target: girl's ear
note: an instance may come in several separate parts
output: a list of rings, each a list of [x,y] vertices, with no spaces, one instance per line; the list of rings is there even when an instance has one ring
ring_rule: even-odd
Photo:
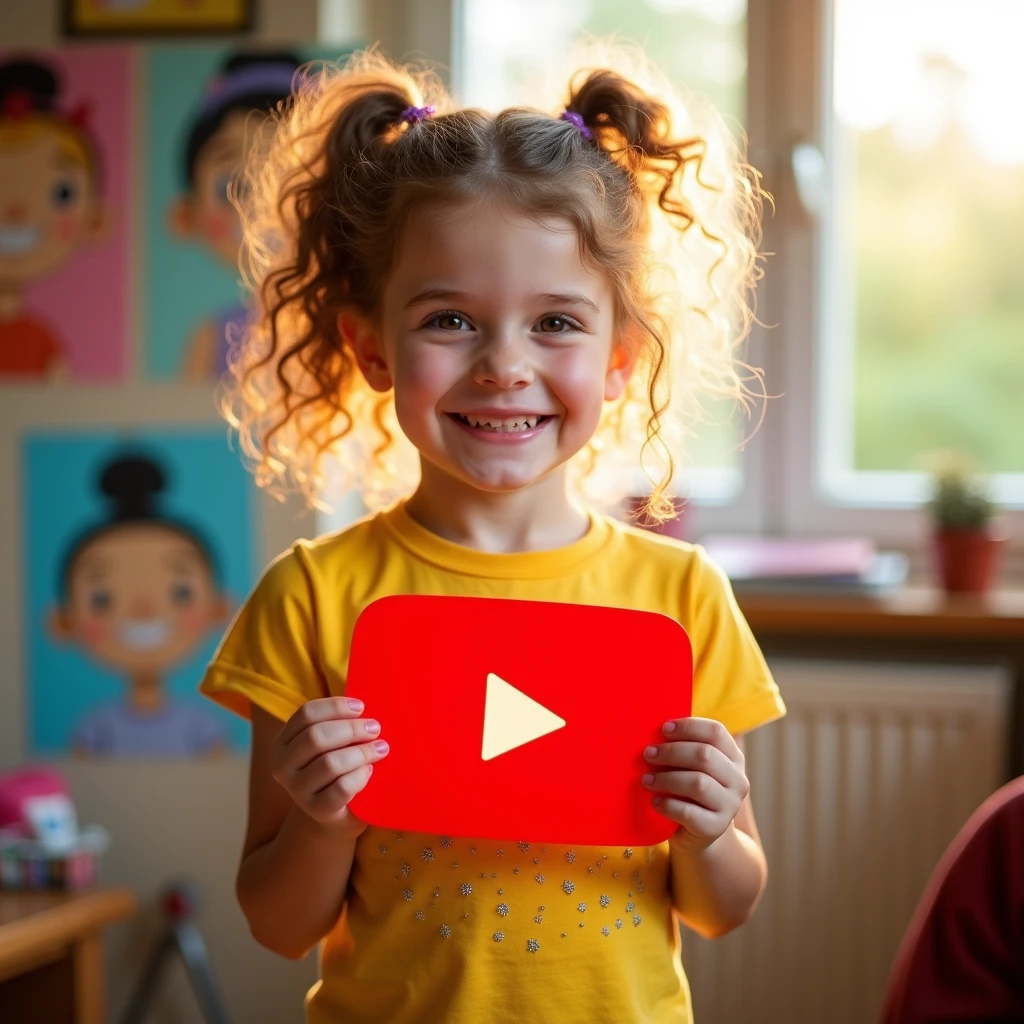
[[[95,242],[106,240],[111,231],[112,225],[112,210],[105,204],[97,200],[89,222],[90,236],[90,241]]]
[[[606,373],[604,392],[604,400],[613,401],[619,398],[624,391],[632,373],[635,363],[632,344],[626,338],[615,342]]]
[[[233,602],[230,596],[224,591],[221,591],[216,594],[211,606],[211,625],[216,626],[220,625],[229,620],[233,611]]]
[[[75,638],[75,632],[68,613],[63,605],[53,607],[48,616],[48,631],[51,637],[58,643],[71,643]]]
[[[338,314],[337,325],[342,342],[352,351],[363,376],[373,390],[382,393],[389,391],[393,386],[393,380],[388,367],[383,357],[379,334],[375,327],[365,318],[349,311]]]
[[[170,233],[176,240],[183,241],[195,238],[198,233],[198,216],[195,203],[191,195],[181,195],[174,200],[167,210],[167,226]]]

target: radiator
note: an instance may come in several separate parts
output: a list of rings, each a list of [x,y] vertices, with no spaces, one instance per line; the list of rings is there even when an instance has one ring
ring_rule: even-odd
[[[751,922],[726,937],[708,942],[683,929],[683,957],[693,993],[696,1024],[875,1024],[893,957],[928,877],[945,848],[976,807],[1004,781],[1010,678],[999,666],[883,665],[777,660],[771,664],[789,711],[787,718],[747,737],[747,767],[755,813],[769,863],[769,885]]]

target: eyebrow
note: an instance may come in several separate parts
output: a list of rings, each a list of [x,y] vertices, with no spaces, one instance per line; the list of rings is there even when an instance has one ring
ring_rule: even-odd
[[[406,304],[406,309],[428,302],[437,301],[462,301],[469,297],[467,293],[452,289],[440,287],[434,287],[422,290],[412,297]],[[577,291],[538,294],[536,298],[550,303],[562,305],[577,305],[586,307],[595,313],[600,313],[600,308],[592,300],[582,293]]]
[[[90,581],[104,578],[109,571],[110,565],[108,558],[98,555],[89,555],[83,557],[80,562],[80,571]]]
[[[197,566],[202,566],[204,561],[198,553],[192,550],[180,550],[169,554],[165,560],[168,565],[173,569],[184,572],[188,572]]]

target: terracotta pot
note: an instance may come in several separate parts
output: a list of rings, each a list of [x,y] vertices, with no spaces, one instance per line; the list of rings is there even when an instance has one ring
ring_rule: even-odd
[[[945,591],[949,593],[985,594],[992,588],[996,577],[1001,550],[1006,537],[981,529],[937,529],[934,535],[934,541],[939,578]]]

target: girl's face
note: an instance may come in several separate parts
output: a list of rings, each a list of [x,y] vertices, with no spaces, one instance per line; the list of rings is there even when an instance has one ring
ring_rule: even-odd
[[[625,350],[616,343],[614,297],[608,280],[581,262],[575,230],[566,219],[539,221],[498,206],[482,204],[416,210],[404,231],[395,266],[384,289],[380,331],[356,330],[354,349],[370,385],[383,392],[393,386],[398,423],[423,457],[450,483],[496,493],[526,489],[561,467],[591,439],[606,402],[621,395],[630,370]],[[343,317],[343,332],[352,337],[352,323]]]
[[[164,670],[193,652],[211,629],[225,620],[228,612],[226,601],[213,582],[207,562],[192,540],[158,525],[140,524],[121,527],[103,534],[81,551],[73,563],[65,605],[54,616],[53,627],[59,639],[78,643],[96,660],[123,672],[152,672]]]
[[[218,129],[204,144],[195,161],[193,189],[190,195],[178,201],[172,214],[175,230],[180,236],[201,240],[216,257],[229,266],[236,266],[241,239],[241,227],[238,215],[228,198],[228,186],[244,161],[246,137],[245,127],[247,115],[240,110],[227,115]]]
[[[43,126],[37,131],[26,125],[26,138],[0,146],[0,284],[24,286],[62,266],[82,246],[96,237],[102,226],[102,215],[89,170],[78,160],[69,155],[56,131]]]

